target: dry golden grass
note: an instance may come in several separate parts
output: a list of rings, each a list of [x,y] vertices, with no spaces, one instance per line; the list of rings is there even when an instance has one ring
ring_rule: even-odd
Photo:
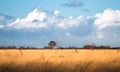
[[[62,72],[89,72],[87,71],[92,72],[113,72],[120,71],[120,50],[109,50],[111,49],[105,50],[104,49],[98,50],[92,50],[88,49],[88,50],[83,49],[77,50],[77,52],[73,49],[54,49],[36,50],[37,49],[29,50],[20,50],[22,51],[15,49],[8,49],[6,50],[0,50],[0,72],[59,72],[57,71]],[[13,71],[4,71],[6,70],[6,66],[8,70],[11,70],[12,67],[12,70]],[[45,71],[47,67],[48,71]],[[13,70],[15,67],[15,71]],[[9,67],[10,65],[11,67]]]

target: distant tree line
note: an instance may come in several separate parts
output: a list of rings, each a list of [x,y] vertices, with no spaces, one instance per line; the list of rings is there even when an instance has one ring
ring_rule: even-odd
[[[35,47],[28,47],[22,46],[18,47],[14,46],[0,46],[0,49],[38,49]]]
[[[82,47],[73,47],[75,46],[67,47],[57,47],[57,48],[49,46],[46,46],[42,48],[31,47],[19,46],[21,47],[11,46],[0,46],[0,49],[120,49],[120,47],[115,47],[105,46],[101,46],[89,45],[85,45]]]

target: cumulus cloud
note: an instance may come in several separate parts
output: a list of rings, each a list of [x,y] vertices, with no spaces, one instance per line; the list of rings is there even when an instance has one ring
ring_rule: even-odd
[[[99,13],[95,15],[96,19],[94,23],[94,24],[98,29],[99,30],[103,29],[107,27],[114,26],[120,26],[120,10],[118,10],[106,9],[103,13]]]
[[[3,24],[5,23],[0,24],[0,33],[3,28],[15,29],[13,30],[17,29],[17,31],[28,30],[28,31],[33,30],[35,30],[31,32],[34,38],[33,38],[34,40],[37,39],[44,37],[44,39],[49,38],[45,41],[47,42],[55,38],[59,38],[63,44],[61,45],[67,46],[74,45],[78,46],[79,45],[91,44],[92,43],[100,45],[120,45],[117,43],[120,43],[120,23],[120,10],[117,10],[107,9],[103,12],[102,13],[98,13],[94,16],[86,16],[88,17],[82,16],[75,17],[73,16],[68,17],[60,16],[59,13],[61,13],[57,10],[53,11],[54,12],[45,11],[38,9],[36,9],[31,12],[24,18],[18,18],[15,20],[4,25]],[[30,34],[26,32],[26,38],[30,39],[31,34],[29,35]],[[0,17],[0,20],[3,21],[3,17]],[[24,42],[24,37],[23,40]],[[71,42],[70,44],[68,43]],[[4,37],[3,35],[2,37]],[[43,42],[43,39],[42,40]]]
[[[22,19],[18,18],[13,22],[7,25],[7,27],[12,27],[18,29],[23,29],[28,28],[26,29],[31,28],[39,29],[44,28],[48,28],[52,26],[53,27],[57,27],[63,29],[65,29],[77,26],[83,21],[84,17],[82,16],[76,17],[78,18],[73,18],[73,16],[71,16],[68,18],[66,18],[59,16],[59,12],[60,11],[56,10],[53,12],[49,12],[51,13],[43,11],[42,11],[38,9],[37,9],[33,10],[33,11],[29,13],[27,17]]]
[[[73,16],[68,17],[70,18],[65,18],[60,21],[58,25],[58,27],[65,29],[79,26],[80,25],[83,20],[84,22],[84,17],[82,16],[76,17],[78,18],[73,18]]]
[[[82,7],[84,4],[82,2],[78,1],[73,1],[71,2],[63,3],[62,6],[69,7]]]
[[[119,46],[120,40],[119,41],[120,37],[120,31],[119,33],[120,29],[120,10],[117,10],[107,9],[102,13],[98,13],[94,16],[95,18],[95,19],[93,23],[93,27],[95,28],[94,32],[92,32],[91,38],[97,39],[96,40],[97,42],[96,43],[100,45],[105,44],[106,45]]]
[[[46,17],[47,17],[46,13],[37,9],[33,10],[33,11],[29,13],[27,17],[22,19],[18,18],[13,22],[12,23],[7,25],[9,27],[18,28],[16,29],[30,28],[39,28],[46,27],[46,26],[43,22]]]

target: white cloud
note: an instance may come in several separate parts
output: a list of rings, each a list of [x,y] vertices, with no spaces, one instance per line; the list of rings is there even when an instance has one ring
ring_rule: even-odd
[[[65,29],[75,27],[79,25],[81,23],[82,19],[78,18],[80,19],[74,18],[71,16],[68,18],[63,19],[58,23],[58,27]]]
[[[55,15],[58,15],[59,13],[58,9],[57,11],[56,9],[54,12]]]
[[[33,12],[30,12],[26,18],[22,20],[25,21],[32,21],[36,19],[37,20],[42,21],[47,17],[46,13],[37,9],[33,10]]]
[[[34,33],[33,34],[37,36],[44,37],[48,42],[50,37],[50,39],[58,38],[57,37],[61,39],[64,42],[62,43],[67,42],[63,45],[68,44],[69,44],[69,41],[71,41],[71,44],[74,45],[80,45],[90,44],[92,43],[100,45],[109,44],[109,45],[113,43],[115,45],[119,43],[120,41],[120,31],[119,33],[120,27],[120,10],[117,10],[107,9],[102,13],[98,13],[94,16],[86,16],[88,17],[82,16],[74,17],[72,16],[68,17],[64,17],[59,15],[59,11],[57,10],[56,10],[52,12],[43,11],[38,9],[36,9],[34,10],[28,14],[28,16],[24,18],[18,18],[14,21],[7,23],[7,25],[0,24],[0,28],[1,30],[3,29],[10,28],[15,30],[16,29],[25,30],[25,29],[29,31],[32,29]],[[1,17],[0,19],[3,20],[4,16],[3,18]],[[37,39],[36,37],[35,39]],[[74,40],[74,44],[73,42]],[[27,32],[26,33],[27,35]],[[47,38],[49,39],[46,39]]]
[[[22,19],[18,18],[13,22],[7,25],[8,27],[12,27],[18,29],[32,28],[45,28],[46,26],[47,25],[43,22],[47,16],[48,15],[44,12],[37,9],[33,10],[33,11],[29,13],[27,17]]]
[[[4,28],[4,25],[0,25],[0,29]]]
[[[96,19],[95,20],[93,24],[94,27],[95,25],[96,29],[93,33],[94,37],[98,40],[95,40],[99,42],[98,43],[102,45],[102,44],[117,45],[120,41],[120,36],[119,38],[120,34],[119,30],[120,28],[120,10],[117,10],[107,9],[102,13],[97,13],[95,16]]]
[[[72,27],[77,27],[83,23],[81,22],[85,22],[85,17],[83,16],[79,16],[75,18],[72,16],[70,16],[70,17],[62,19],[63,20],[60,20],[57,26],[63,29],[74,28]]]
[[[33,11],[29,13],[27,17],[22,19],[18,18],[13,22],[7,25],[8,27],[12,27],[17,29],[21,29],[36,28],[34,29],[38,28],[36,29],[41,28],[47,28],[52,26],[53,27],[57,27],[63,29],[71,28],[77,26],[81,23],[81,20],[82,22],[84,17],[82,16],[78,16],[77,18],[73,18],[73,16],[71,16],[68,18],[64,18],[58,15],[59,13],[58,9],[57,11],[56,9],[55,11],[50,13],[48,12],[42,11],[38,9],[37,9],[33,10]]]
[[[94,24],[98,29],[99,30],[106,28],[106,27],[118,25],[120,26],[120,10],[117,10],[107,9],[102,13],[100,13],[96,14],[95,18],[96,17],[95,23],[94,21]]]

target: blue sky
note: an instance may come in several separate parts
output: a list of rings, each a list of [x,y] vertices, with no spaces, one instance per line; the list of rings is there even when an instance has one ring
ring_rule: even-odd
[[[21,17],[19,18],[25,17],[28,13],[36,8],[39,8],[47,11],[51,11],[56,10],[56,9],[60,11],[60,14],[66,17],[67,15],[67,17],[73,15],[73,16],[84,15],[93,15],[98,12],[101,12],[108,8],[116,9],[120,9],[120,0],[11,0],[13,1],[7,0],[0,0],[0,12],[2,13],[16,17]],[[78,1],[84,4],[83,5],[83,6],[77,7],[73,7],[67,8],[69,7],[62,6],[62,4],[67,3],[75,2]],[[90,11],[88,12],[86,12],[82,10],[87,9]]]
[[[11,0],[13,1],[7,0],[0,0],[0,46],[6,46],[10,45],[21,46],[29,46],[42,47],[47,46],[48,42],[52,40],[58,41],[59,45],[62,46],[82,46],[86,44],[104,45],[115,46],[120,46],[120,4],[120,0],[71,0]]]

